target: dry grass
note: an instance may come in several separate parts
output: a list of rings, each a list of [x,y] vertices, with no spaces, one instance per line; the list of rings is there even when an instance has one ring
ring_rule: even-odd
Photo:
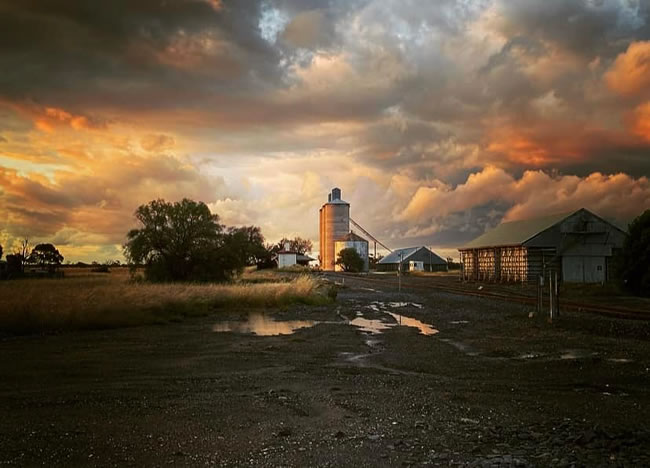
[[[46,330],[56,330],[124,327],[181,320],[185,317],[205,315],[221,307],[275,307],[297,303],[314,304],[328,302],[327,296],[318,291],[318,282],[309,276],[301,276],[287,282],[252,284],[190,284],[186,283],[158,284],[131,281],[126,269],[116,269],[110,273],[92,273],[87,270],[75,271],[69,269],[64,279],[31,279],[0,282],[0,293],[2,307],[0,311],[0,330],[16,333],[23,333]]]

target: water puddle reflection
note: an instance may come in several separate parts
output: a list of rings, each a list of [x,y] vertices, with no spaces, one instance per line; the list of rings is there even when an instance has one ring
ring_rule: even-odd
[[[348,322],[349,324],[358,328],[362,331],[373,334],[380,334],[384,331],[396,325],[394,324],[385,322],[381,320],[377,320],[367,319],[362,317],[358,317]]]
[[[239,321],[225,321],[216,323],[211,330],[215,332],[232,332],[265,336],[290,335],[300,329],[312,327],[320,323],[341,324],[351,325],[366,333],[376,335],[394,327],[401,326],[416,328],[421,335],[429,336],[437,334],[439,331],[428,324],[414,318],[392,312],[388,309],[409,307],[422,308],[421,304],[402,302],[393,302],[387,303],[375,302],[365,306],[366,309],[386,317],[373,319],[365,317],[364,311],[357,311],[355,319],[349,320],[340,315],[346,321],[340,322],[327,322],[307,320],[277,321],[270,316],[259,313],[252,313],[248,315],[247,319]]]
[[[233,332],[253,334],[259,336],[266,336],[289,335],[294,333],[299,329],[312,327],[320,322],[315,321],[305,320],[283,321],[276,321],[272,318],[263,314],[249,314],[248,319],[244,321],[226,321],[215,324],[212,329],[215,332]]]
[[[430,336],[438,333],[439,331],[431,326],[414,318],[398,314],[384,310],[380,310],[391,317],[395,320],[388,322],[381,319],[368,319],[363,317],[362,313],[357,312],[357,317],[347,323],[354,326],[367,333],[376,334],[380,334],[387,330],[397,326],[404,326],[418,329],[420,334]],[[376,312],[380,312],[372,303],[368,308]]]
[[[416,328],[419,330],[420,334],[430,336],[438,333],[439,331],[431,326],[413,318],[397,314],[390,312],[387,313],[393,317],[398,325]]]

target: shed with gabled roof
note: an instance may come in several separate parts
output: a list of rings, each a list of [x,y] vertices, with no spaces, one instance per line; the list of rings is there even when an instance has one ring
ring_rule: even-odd
[[[615,251],[622,247],[626,234],[622,229],[585,209],[581,209],[572,213],[563,213],[537,218],[503,223],[460,248],[462,268],[461,275],[464,280],[503,281],[534,281],[540,276],[546,276],[551,272],[557,272],[564,281],[593,283],[607,281],[611,275],[611,259]]]
[[[423,245],[418,247],[414,247],[398,249],[381,259],[377,264],[377,271],[397,271],[401,267],[401,271],[409,271],[410,262],[422,262],[424,271],[447,271],[448,267],[447,262],[434,252]]]

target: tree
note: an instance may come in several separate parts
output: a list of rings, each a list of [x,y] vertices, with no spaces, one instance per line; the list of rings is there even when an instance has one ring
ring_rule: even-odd
[[[369,260],[370,268],[372,269],[376,269],[377,265],[384,257],[380,254],[379,253],[375,259],[375,256],[372,254],[369,255]]]
[[[0,246],[0,259],[2,258],[3,250],[3,248],[1,244]]]
[[[345,272],[359,272],[363,270],[364,266],[364,262],[358,252],[353,248],[345,248],[339,252],[337,257],[336,264],[341,266]]]
[[[264,269],[277,268],[277,262],[276,258],[278,249],[276,249],[277,245],[273,244],[266,244],[263,252],[261,256],[258,260],[256,264],[258,270]]]
[[[637,295],[650,296],[650,249],[650,208],[635,219],[629,226],[629,235],[626,239],[620,255],[620,262],[619,267],[621,276],[623,280],[625,288]]]
[[[125,256],[131,264],[145,265],[145,273],[148,279],[162,281],[188,280],[196,276],[203,278],[209,275],[214,266],[210,265],[214,251],[223,246],[223,226],[218,223],[219,217],[211,213],[206,204],[186,199],[173,203],[158,199],[141,206],[136,211],[134,215],[140,224],[140,228],[129,231],[124,249]]]
[[[125,256],[132,265],[145,265],[145,278],[156,281],[223,281],[242,271],[245,266],[254,264],[265,253],[264,239],[259,228],[254,226],[226,229],[204,203],[184,199],[180,202],[172,203],[161,200],[155,200],[141,206],[136,210],[135,215],[141,226],[128,232],[124,249]]]
[[[42,268],[46,268],[49,270],[54,270],[63,263],[64,258],[52,243],[43,243],[35,246],[27,259],[28,263],[39,265]]]
[[[285,244],[289,243],[289,249],[293,252],[304,255],[312,251],[313,245],[310,239],[304,239],[300,237],[296,237],[293,239],[284,238],[279,241],[274,250],[274,254],[285,249]]]
[[[9,278],[20,277],[23,273],[23,262],[20,254],[16,253],[16,254],[6,254],[7,268],[7,273]]]
[[[264,243],[264,238],[259,227],[253,226],[236,227],[232,227],[228,229],[228,235],[224,241],[228,244],[228,248],[233,249],[237,254],[241,264],[245,266],[255,265],[267,256],[267,252]]]
[[[25,266],[30,256],[29,243],[29,238],[25,238],[21,241],[20,250],[15,254],[19,260],[20,259],[21,265],[20,263],[21,272],[24,273]]]

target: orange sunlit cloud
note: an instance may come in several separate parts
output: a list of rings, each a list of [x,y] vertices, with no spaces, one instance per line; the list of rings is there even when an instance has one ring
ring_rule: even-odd
[[[174,200],[187,197],[205,201],[225,224],[258,224],[270,242],[290,235],[317,238],[318,209],[332,186],[340,186],[356,220],[396,248],[422,243],[451,249],[503,219],[515,219],[585,206],[604,216],[628,221],[649,204],[650,144],[650,42],[646,33],[650,12],[619,0],[610,2],[459,1],[422,3],[375,0],[323,3],[271,0],[243,2],[203,0],[188,2],[145,2],[129,11],[119,2],[108,2],[100,15],[89,14],[80,1],[52,14],[32,2],[17,2],[0,16],[0,27],[12,37],[11,48],[0,43],[0,70],[12,70],[0,79],[0,241],[9,246],[21,235],[58,243],[70,261],[116,258],[137,206],[159,197]]]
[[[626,51],[618,56],[611,68],[605,75],[606,82],[613,90],[623,95],[629,96],[650,93],[650,41],[632,42]]]
[[[640,105],[634,110],[634,118],[633,131],[639,136],[649,142],[650,142],[650,101]]]

